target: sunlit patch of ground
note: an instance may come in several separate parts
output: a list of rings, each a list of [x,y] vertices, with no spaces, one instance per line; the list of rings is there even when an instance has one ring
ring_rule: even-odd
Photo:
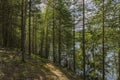
[[[68,74],[72,72],[67,72],[64,74],[63,70],[62,70],[58,67],[54,65],[54,64],[49,61],[34,55],[33,54],[31,59],[30,59],[26,57],[27,58],[25,63],[21,62],[21,58],[20,53],[18,53],[14,51],[10,51],[0,50],[0,80],[77,80],[79,79],[72,77],[75,75],[70,75]]]
[[[48,63],[44,66],[47,68],[53,73],[57,76],[53,78],[55,79],[53,80],[69,80],[67,76],[61,71],[60,70],[60,69],[53,65],[54,64]]]

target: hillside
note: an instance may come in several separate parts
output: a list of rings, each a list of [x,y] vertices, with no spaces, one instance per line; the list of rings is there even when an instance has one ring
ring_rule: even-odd
[[[21,58],[19,52],[11,51],[0,50],[0,80],[78,80],[76,75],[73,73],[65,69],[61,68],[60,68],[51,62],[45,59],[39,57],[35,55],[32,55],[32,57],[30,59],[26,57],[27,59],[25,63],[21,62]]]

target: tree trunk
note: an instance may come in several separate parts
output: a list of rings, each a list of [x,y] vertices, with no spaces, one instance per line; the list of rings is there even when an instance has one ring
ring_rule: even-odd
[[[119,65],[118,70],[118,75],[119,73],[118,78],[118,80],[120,80],[120,40],[119,38],[118,46],[119,46],[118,59],[118,67]],[[120,23],[120,9],[119,11],[119,25]],[[120,29],[120,24],[119,26],[119,31]],[[120,34],[120,31],[119,32]]]
[[[34,18],[36,18],[35,21],[35,31],[34,29],[35,33],[34,31],[35,37],[35,51],[34,51],[36,55],[37,51],[37,17]]]
[[[29,2],[29,57],[31,57],[31,0]]]
[[[75,73],[76,60],[75,62],[75,59],[76,58],[75,55],[76,57],[75,52],[76,54],[75,47],[75,17],[74,15],[74,19],[73,30],[73,68]]]
[[[22,61],[25,62],[25,44],[26,32],[25,28],[26,24],[26,1],[22,0],[21,13],[21,19],[22,17],[21,22],[21,45],[22,57]]]
[[[59,65],[61,65],[61,18],[59,18],[59,42],[58,46],[59,48],[58,47],[59,59]]]
[[[55,4],[54,5],[54,0],[53,1],[53,60],[54,64],[56,60],[55,59],[55,26],[54,23],[55,25],[54,14],[55,14],[54,10]]]
[[[102,39],[102,46],[103,58],[103,75],[102,73],[103,80],[105,80],[105,53],[104,42],[105,44],[104,39],[105,35],[105,31],[104,26],[105,28],[104,23],[104,16],[105,18],[104,13],[104,0],[103,1],[103,15],[102,19],[103,17],[103,21],[102,34],[103,32]]]
[[[86,60],[84,59],[86,59],[85,55],[86,57],[85,48],[85,1],[83,0],[83,36],[82,34],[83,40],[83,49],[82,47],[83,55],[83,80],[86,80],[86,68],[85,70],[86,66]]]

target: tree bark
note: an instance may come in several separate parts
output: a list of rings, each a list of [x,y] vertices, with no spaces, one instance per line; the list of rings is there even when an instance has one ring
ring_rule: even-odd
[[[22,57],[22,61],[25,62],[25,43],[26,33],[26,29],[25,31],[26,27],[25,29],[26,23],[26,1],[22,0],[21,11],[21,45]]]
[[[103,73],[102,74],[103,80],[105,80],[105,47],[104,42],[105,44],[104,40],[105,41],[104,39],[105,35],[105,28],[104,24],[105,26],[104,21],[105,21],[104,18],[105,17],[104,14],[104,0],[103,1],[103,15],[102,19],[103,17],[103,21],[102,34],[103,32],[102,39],[102,46],[103,58]]]
[[[83,49],[82,47],[83,55],[83,80],[86,80],[86,60],[84,59],[86,59],[85,55],[86,57],[85,48],[85,1],[83,0],[83,34],[82,32],[83,36],[82,34],[83,40]]]
[[[54,4],[54,0],[53,1],[53,60],[54,64],[56,60],[55,59],[55,24],[54,26],[55,22],[54,17],[55,12],[54,11],[55,5]]]
[[[29,57],[31,57],[31,0],[29,2]]]

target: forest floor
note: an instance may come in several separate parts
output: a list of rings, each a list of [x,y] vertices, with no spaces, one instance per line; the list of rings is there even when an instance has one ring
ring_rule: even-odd
[[[20,53],[18,52],[12,51],[0,50],[0,80],[78,80],[78,77],[73,73],[72,72],[58,66],[57,66],[53,63],[45,59],[39,57],[35,55],[31,55],[33,56],[31,58],[27,58],[25,63],[24,64],[21,60]]]

